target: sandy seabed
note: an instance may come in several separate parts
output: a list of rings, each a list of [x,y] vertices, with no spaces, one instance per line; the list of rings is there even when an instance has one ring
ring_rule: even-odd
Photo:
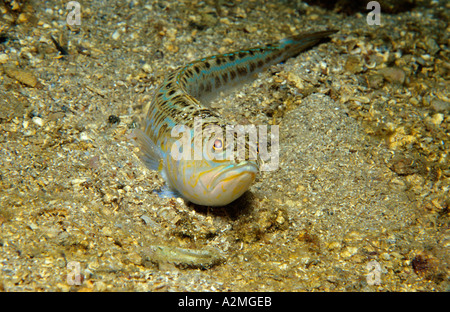
[[[381,25],[368,25],[365,11],[348,14],[295,1],[139,1],[98,1],[81,6],[81,25],[67,26],[67,9],[58,1],[45,1],[45,6],[32,1],[16,8],[11,0],[3,3],[0,27],[0,208],[0,289],[6,291],[449,291],[449,145],[449,4],[445,1],[419,2],[417,7],[393,14],[381,13]],[[227,207],[211,208],[192,205],[179,198],[160,198],[156,192],[165,184],[159,174],[144,167],[129,136],[133,128],[142,124],[143,112],[164,75],[186,63],[203,57],[264,44],[304,31],[317,31],[332,28],[340,29],[330,40],[259,75],[255,81],[211,104],[226,119],[240,123],[280,125],[280,169],[262,173],[247,194]]]

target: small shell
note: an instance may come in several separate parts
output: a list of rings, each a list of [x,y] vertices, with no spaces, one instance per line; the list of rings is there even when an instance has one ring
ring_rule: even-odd
[[[164,263],[170,263],[183,268],[195,268],[208,269],[216,265],[223,263],[225,259],[219,251],[208,249],[203,250],[187,249],[169,246],[155,245],[151,245],[144,251],[144,255],[151,261],[159,264]]]
[[[24,70],[10,66],[5,66],[4,69],[5,73],[11,78],[15,79],[21,83],[27,86],[32,87],[38,87],[38,88],[42,86],[38,80],[31,71]]]
[[[8,55],[4,53],[0,53],[0,63],[3,64],[7,63],[9,61],[9,57]]]

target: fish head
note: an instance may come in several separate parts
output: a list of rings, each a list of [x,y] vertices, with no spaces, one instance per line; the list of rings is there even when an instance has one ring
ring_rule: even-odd
[[[188,157],[172,161],[172,165],[168,165],[167,173],[171,186],[177,190],[185,199],[195,204],[206,206],[224,206],[234,201],[247,191],[254,181],[259,170],[258,160],[247,157],[240,159],[231,153],[229,153],[233,147],[226,147],[221,136],[206,137],[202,142],[201,153],[198,153],[199,146],[193,142],[191,146],[194,148],[194,153],[187,153],[194,157]]]

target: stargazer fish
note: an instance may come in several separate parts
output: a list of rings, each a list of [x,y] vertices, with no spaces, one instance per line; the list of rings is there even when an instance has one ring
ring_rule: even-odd
[[[259,170],[259,160],[252,157],[250,144],[245,144],[245,155],[243,159],[229,158],[230,149],[237,152],[237,145],[224,141],[223,136],[211,130],[211,126],[219,127],[225,133],[228,122],[208,108],[208,102],[222,91],[249,81],[257,73],[270,66],[281,62],[317,44],[323,39],[336,32],[336,30],[327,30],[319,32],[305,33],[283,39],[272,44],[204,58],[190,63],[170,73],[157,89],[147,112],[144,130],[134,130],[134,136],[140,147],[140,157],[150,169],[159,171],[166,182],[171,195],[178,195],[195,204],[207,206],[221,206],[226,205],[237,199],[252,185]],[[193,148],[182,157],[178,154],[188,151],[185,146]],[[182,133],[185,145],[180,145]],[[201,120],[200,126],[196,121]],[[198,147],[200,142],[200,152]]]

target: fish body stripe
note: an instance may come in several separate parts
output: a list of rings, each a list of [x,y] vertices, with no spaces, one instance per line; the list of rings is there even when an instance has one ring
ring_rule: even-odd
[[[234,83],[243,83],[255,74],[272,65],[283,61],[316,44],[336,31],[330,30],[320,32],[299,35],[281,40],[275,43],[264,46],[207,57],[190,63],[176,70],[168,75],[157,89],[147,114],[147,125],[144,131],[155,144],[159,146],[167,141],[171,134],[172,128],[176,125],[185,125],[193,129],[194,117],[201,117],[206,124],[224,125],[228,123],[199,102],[204,97],[211,94],[217,94],[223,89]]]

